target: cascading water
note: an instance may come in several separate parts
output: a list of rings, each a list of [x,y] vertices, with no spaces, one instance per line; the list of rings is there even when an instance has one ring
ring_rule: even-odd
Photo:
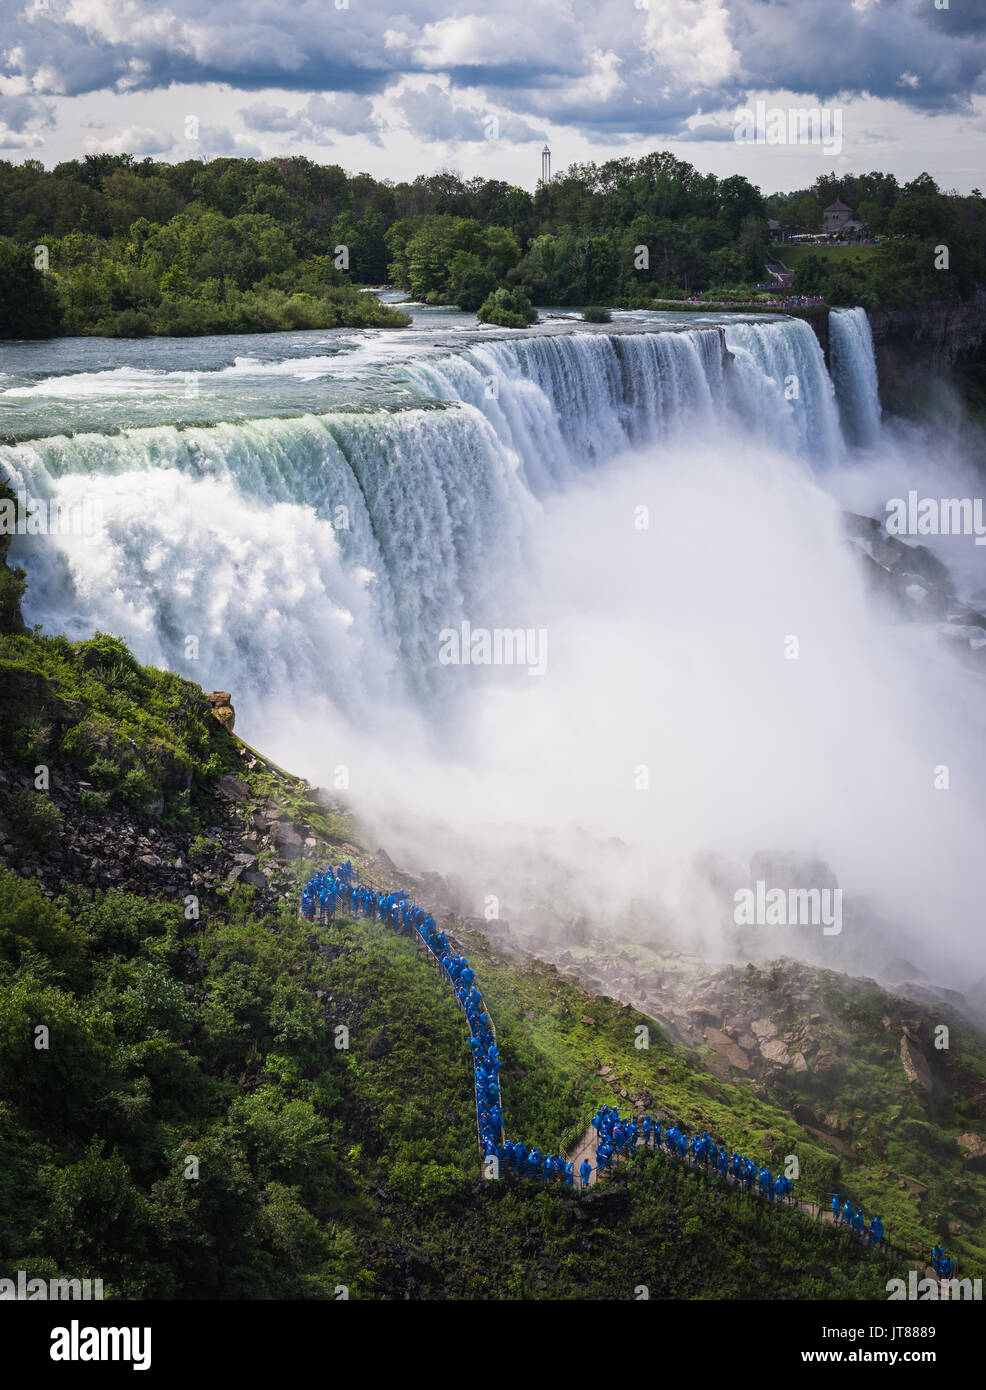
[[[375,690],[435,698],[435,633],[464,619],[493,625],[505,604],[504,556],[516,581],[529,569],[540,501],[627,450],[703,434],[724,417],[738,416],[750,432],[822,466],[840,452],[830,386],[814,334],[803,322],[786,320],[689,331],[557,334],[475,343],[460,352],[423,356],[405,365],[400,380],[421,407],[176,428],[168,426],[30,440],[0,449],[0,463],[14,488],[70,507],[85,498],[102,516],[105,530],[92,545],[53,537],[33,548],[26,539],[16,547],[30,574],[29,613],[47,628],[81,636],[96,628],[118,632],[147,660],[184,670],[186,636],[199,636],[198,678],[243,690],[243,704],[286,688],[319,690],[352,715],[373,706]]]
[[[869,465],[843,441],[835,392],[813,330],[801,320],[732,318],[711,328],[627,319],[623,331],[539,331],[517,334],[303,336],[291,361],[227,343],[196,345],[200,417],[175,405],[184,372],[170,371],[170,345],[127,348],[155,361],[94,374],[17,382],[0,396],[7,438],[0,464],[13,489],[66,506],[87,500],[103,518],[94,537],[16,536],[11,554],[30,571],[26,618],[78,638],[99,629],[123,635],[139,657],[234,693],[239,728],[280,762],[327,786],[345,763],[352,797],[395,853],[519,898],[523,909],[544,896],[599,914],[599,866],[611,866],[605,906],[614,913],[643,893],[647,920],[687,924],[692,940],[715,940],[720,918],[710,908],[710,854],[720,881],[739,882],[754,850],[787,845],[827,859],[845,883],[876,893],[897,919],[973,923],[986,886],[977,880],[977,790],[986,780],[979,688],[943,658],[928,627],[888,626],[874,607],[842,526],[833,481]],[[545,672],[441,665],[440,633],[466,624],[546,634]],[[873,369],[859,316],[833,315],[835,337],[859,355],[835,354],[842,374]],[[48,408],[58,429],[72,413],[118,426],[47,437],[33,425]],[[964,768],[947,799],[931,792],[931,771],[941,763]],[[879,423],[870,385],[854,417],[840,385],[841,417]]]
[[[848,443],[859,448],[872,448],[879,441],[881,410],[871,328],[864,308],[834,309],[829,316],[830,357],[843,433]]]
[[[822,467],[839,459],[843,452],[833,386],[827,372],[821,347],[811,327],[802,320],[784,319],[777,323],[738,323],[727,328],[727,344],[737,357],[740,409],[747,429],[773,446],[780,446]]]

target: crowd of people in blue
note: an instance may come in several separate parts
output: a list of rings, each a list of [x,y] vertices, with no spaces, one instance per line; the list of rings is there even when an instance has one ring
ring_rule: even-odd
[[[491,1176],[504,1171],[569,1187],[575,1186],[574,1164],[561,1154],[543,1154],[539,1147],[504,1139],[504,1119],[499,1081],[501,1060],[494,1029],[473,971],[466,957],[455,953],[433,917],[412,902],[404,890],[382,893],[358,884],[352,863],[348,861],[315,874],[302,889],[301,912],[308,921],[331,922],[339,904],[347,915],[383,921],[409,937],[416,934],[435,958],[467,1019],[474,1074],[479,1145]],[[758,1192],[772,1203],[792,1196],[792,1180],[713,1140],[705,1130],[691,1137],[673,1123],[665,1128],[647,1112],[641,1119],[621,1116],[616,1106],[601,1106],[590,1123],[596,1132],[596,1170],[602,1175],[636,1150],[641,1139],[645,1148],[660,1151],[726,1177],[750,1193]],[[834,1195],[832,1201],[833,1220],[863,1238],[868,1233],[869,1247],[879,1246],[885,1230],[878,1215],[866,1226],[863,1210]],[[951,1278],[956,1263],[936,1244],[931,1258],[938,1277]],[[579,1187],[588,1188],[594,1167],[585,1157],[579,1167]]]
[[[504,1122],[499,1083],[501,1059],[496,1042],[495,1031],[467,958],[452,951],[445,932],[438,928],[434,918],[412,902],[404,890],[383,894],[357,884],[352,862],[348,861],[315,875],[302,890],[302,913],[308,920],[326,922],[334,918],[338,902],[353,917],[365,916],[385,922],[409,937],[415,933],[434,956],[466,1016],[470,1032],[469,1042],[473,1063],[480,1148],[487,1160],[494,1158],[511,1171],[571,1183],[571,1167],[562,1156],[543,1156],[537,1148],[504,1142]]]
[[[834,1224],[847,1227],[861,1237],[868,1231],[868,1246],[879,1245],[883,1238],[884,1230],[880,1216],[874,1215],[867,1228],[862,1208],[854,1208],[849,1200],[840,1204],[839,1194],[835,1193],[832,1199],[832,1214]]]
[[[793,1193],[793,1181],[784,1175],[774,1176],[766,1166],[758,1166],[748,1157],[719,1144],[705,1131],[690,1137],[675,1125],[670,1125],[662,1131],[661,1123],[647,1112],[639,1123],[631,1117],[623,1119],[615,1106],[604,1106],[597,1111],[591,1123],[598,1136],[596,1152],[597,1169],[605,1173],[622,1154],[632,1154],[642,1136],[644,1146],[660,1151],[663,1144],[669,1155],[690,1161],[701,1168],[732,1178],[749,1192],[758,1191],[770,1201],[782,1200]]]

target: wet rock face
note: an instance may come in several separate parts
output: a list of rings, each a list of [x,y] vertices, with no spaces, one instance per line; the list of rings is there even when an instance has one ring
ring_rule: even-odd
[[[906,619],[936,625],[939,633],[965,662],[981,671],[986,664],[986,646],[981,645],[986,623],[983,595],[977,597],[977,607],[960,600],[947,568],[928,548],[911,536],[905,541],[885,530],[888,517],[878,518],[843,512],[843,520],[849,542],[858,555],[871,589]],[[885,972],[890,979],[914,980],[921,974],[915,967],[903,961],[897,972],[890,968]]]
[[[233,774],[225,774],[219,778],[217,785],[217,793],[227,801],[239,802],[246,800],[249,796],[249,788],[247,783]]]
[[[928,302],[912,308],[890,309],[873,308],[867,311],[873,338],[881,398],[886,409],[905,415],[913,411],[915,392],[927,386],[929,379],[946,375],[961,354],[975,350],[986,335],[986,293],[980,291],[968,302]]]
[[[839,886],[838,879],[828,865],[821,859],[808,857],[787,851],[759,850],[751,857],[750,878],[752,882],[763,881],[768,890],[778,888],[783,890],[809,888],[833,890]]]

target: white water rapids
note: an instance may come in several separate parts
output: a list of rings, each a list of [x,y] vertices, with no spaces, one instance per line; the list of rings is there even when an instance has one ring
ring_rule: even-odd
[[[537,900],[573,903],[601,919],[629,914],[656,938],[721,948],[719,881],[740,882],[757,849],[823,857],[850,894],[872,898],[916,959],[924,944],[940,975],[956,978],[971,953],[982,960],[975,923],[984,889],[977,838],[985,769],[979,677],[952,663],[929,628],[889,623],[870,597],[858,556],[848,546],[830,479],[861,475],[874,453],[892,472],[900,446],[884,434],[865,314],[858,310],[832,316],[832,378],[811,327],[791,318],[652,332],[638,320],[601,330],[473,336],[418,352],[408,331],[406,353],[378,366],[379,335],[366,335],[373,387],[356,406],[284,414],[272,408],[289,378],[316,392],[339,363],[326,356],[256,366],[250,417],[195,425],[153,424],[20,438],[0,449],[10,485],[42,499],[94,505],[103,519],[96,538],[18,537],[12,556],[29,569],[28,619],[76,638],[100,629],[124,636],[140,658],[233,693],[239,730],[281,762],[330,789],[348,782],[347,795],[395,856],[465,876],[477,910],[491,893],[513,917],[538,917]],[[440,635],[463,625],[543,634],[548,659],[542,676],[521,665],[443,665]],[[98,395],[109,412],[139,389],[140,371],[119,369],[19,382],[6,393],[11,405]],[[820,939],[790,950],[837,962],[848,943]],[[950,792],[935,791],[934,768],[953,769]]]

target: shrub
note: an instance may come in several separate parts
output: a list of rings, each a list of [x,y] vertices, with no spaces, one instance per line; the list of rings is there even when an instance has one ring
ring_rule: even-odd
[[[15,840],[26,846],[38,850],[45,850],[54,846],[60,835],[62,820],[61,812],[45,794],[21,788],[14,792],[8,803],[12,830]]]
[[[188,828],[194,824],[194,814],[191,802],[191,792],[187,789],[182,789],[169,798],[162,820],[163,824],[170,828]]]
[[[204,861],[209,855],[213,848],[212,842],[207,836],[197,835],[190,844],[188,852],[189,862],[196,863]]]
[[[607,307],[594,305],[588,306],[583,310],[583,321],[591,323],[608,323],[612,321],[612,316],[611,312]]]
[[[119,789],[120,794],[125,802],[135,809],[146,810],[158,794],[158,788],[150,773],[144,767],[132,767],[122,778]]]
[[[88,765],[90,774],[99,785],[104,788],[115,789],[119,783],[120,775],[120,769],[111,759],[104,757],[96,757]]]
[[[476,313],[480,321],[503,327],[525,328],[536,321],[538,316],[530,301],[522,291],[501,288],[489,295]]]
[[[86,788],[80,791],[80,804],[82,809],[91,814],[101,815],[106,811],[110,798],[109,793]]]
[[[39,727],[26,723],[23,727],[15,730],[11,743],[15,756],[24,762],[33,766],[46,760],[52,749],[52,731],[50,727]]]
[[[111,671],[115,667],[121,666],[132,672],[140,672],[139,664],[122,639],[102,632],[97,632],[91,639],[79,643],[77,648],[84,669],[89,670]]]
[[[26,585],[26,573],[21,567],[11,568],[0,558],[0,633],[14,633],[23,631],[24,627],[20,605]]]
[[[106,320],[100,325],[109,336],[128,338],[136,338],[150,335],[153,330],[152,322],[149,316],[145,313],[130,308],[121,311],[110,320]]]

